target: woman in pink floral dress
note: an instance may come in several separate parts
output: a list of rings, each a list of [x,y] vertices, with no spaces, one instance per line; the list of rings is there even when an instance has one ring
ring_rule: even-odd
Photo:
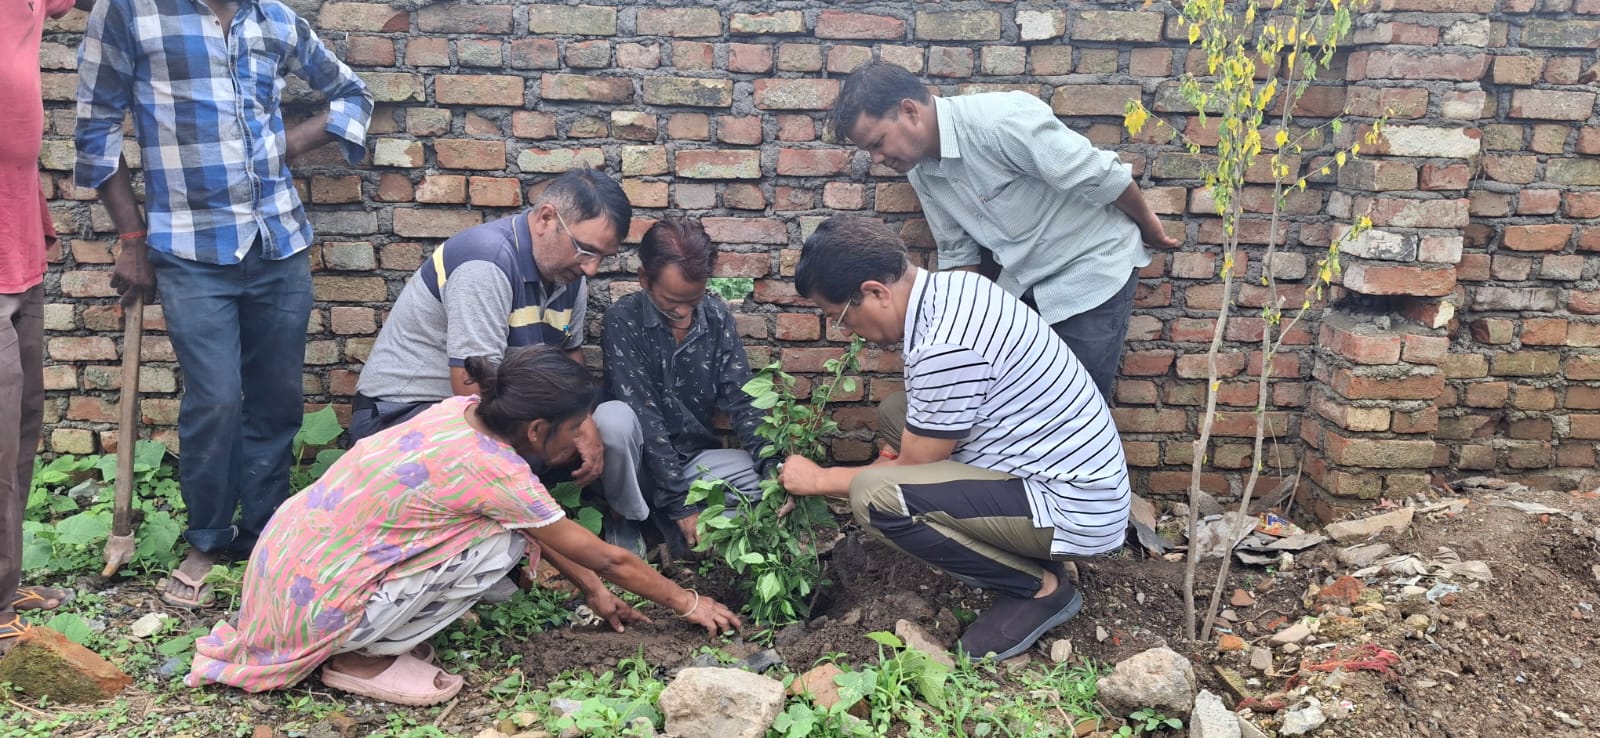
[[[715,633],[741,624],[725,606],[679,587],[623,549],[606,544],[567,518],[530,470],[525,456],[558,461],[574,453],[573,433],[589,413],[592,390],[588,371],[552,348],[529,347],[510,350],[498,367],[479,357],[466,366],[481,395],[451,398],[402,424],[357,443],[318,482],[280,506],[260,538],[248,565],[237,627],[222,622],[200,640],[186,684],[222,683],[253,692],[291,686],[322,665],[321,681],[344,691],[402,704],[423,705],[446,701],[459,691],[463,680],[434,666],[426,639],[453,622],[526,554],[535,561],[541,553],[586,593],[590,608],[620,633],[625,623],[649,620],[608,591],[602,578],[660,604]]]

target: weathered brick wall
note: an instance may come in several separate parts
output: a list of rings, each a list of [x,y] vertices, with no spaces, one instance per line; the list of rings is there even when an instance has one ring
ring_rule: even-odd
[[[739,318],[755,361],[780,357],[793,372],[814,373],[840,346],[789,284],[799,239],[831,212],[871,213],[897,225],[923,258],[932,245],[908,184],[829,138],[821,122],[844,72],[875,55],[925,75],[945,93],[1024,88],[1050,102],[1068,124],[1130,162],[1158,213],[1185,242],[1144,270],[1118,393],[1118,419],[1141,490],[1166,493],[1182,490],[1204,389],[1204,352],[1222,295],[1218,282],[1220,227],[1199,184],[1209,163],[1147,134],[1133,139],[1119,126],[1125,100],[1136,96],[1168,121],[1203,140],[1198,121],[1177,95],[1174,74],[1198,67],[1169,11],[1137,4],[966,2],[531,4],[445,2],[416,8],[295,0],[327,42],[368,79],[378,99],[368,166],[347,168],[329,148],[296,162],[319,239],[315,254],[317,305],[308,334],[307,403],[345,402],[389,302],[429,249],[463,228],[515,211],[544,177],[582,162],[617,173],[638,210],[631,241],[662,213],[696,215],[725,249],[720,274],[757,278]],[[1216,492],[1235,493],[1249,464],[1262,303],[1261,269],[1271,269],[1290,304],[1298,303],[1317,254],[1354,214],[1372,212],[1378,231],[1347,251],[1344,285],[1302,325],[1274,364],[1269,477],[1291,470],[1303,454],[1316,501],[1403,494],[1442,469],[1525,471],[1592,467],[1600,426],[1600,321],[1600,290],[1586,251],[1600,248],[1600,167],[1593,88],[1576,83],[1600,37],[1600,0],[1380,0],[1347,54],[1301,102],[1299,117],[1314,122],[1348,108],[1355,121],[1390,112],[1393,129],[1374,155],[1290,198],[1282,251],[1268,264],[1252,253],[1224,359],[1223,415],[1205,484]],[[108,296],[110,223],[92,195],[70,185],[74,45],[84,16],[77,13],[51,26],[42,58],[50,116],[42,164],[63,240],[50,276],[48,450],[81,454],[114,444],[119,310]],[[157,307],[147,313],[143,414],[150,430],[170,440],[179,380]],[[848,436],[833,447],[842,461],[867,457],[872,400],[898,388],[898,356],[873,350],[865,359],[863,388],[839,412]],[[592,293],[590,338],[605,307],[632,288],[633,257],[608,260]],[[1264,171],[1246,198],[1256,217],[1271,203]],[[1243,228],[1254,249],[1268,239],[1264,220],[1254,217]]]

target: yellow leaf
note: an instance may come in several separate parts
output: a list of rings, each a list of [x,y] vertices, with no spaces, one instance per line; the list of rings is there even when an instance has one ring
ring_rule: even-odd
[[[1142,106],[1130,110],[1125,116],[1125,126],[1129,133],[1137,135],[1142,129],[1148,118],[1148,114]]]
[[[1289,136],[1285,130],[1280,129],[1277,133],[1274,139],[1275,144],[1277,147],[1281,147],[1287,143]]]
[[[1345,152],[1340,151],[1335,153],[1335,160],[1338,166],[1341,167],[1345,165],[1347,157]]]
[[[1200,28],[1196,25],[1191,25],[1188,30],[1188,42],[1192,45],[1198,40],[1200,33]]]
[[[1320,173],[1324,175],[1330,174],[1330,167],[1325,166],[1320,169]]]

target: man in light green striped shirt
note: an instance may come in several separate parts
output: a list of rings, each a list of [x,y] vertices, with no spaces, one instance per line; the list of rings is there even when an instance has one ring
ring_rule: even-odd
[[[904,68],[885,62],[869,62],[848,75],[831,117],[835,130],[872,155],[873,161],[908,175],[938,245],[939,267],[974,270],[986,248],[1003,268],[997,283],[1035,308],[1070,347],[1109,404],[1127,330],[1138,269],[1150,263],[1143,244],[1164,248],[1176,246],[1144,199],[1127,166],[1066,127],[1043,101],[1025,92],[983,93],[936,99],[922,81]]]

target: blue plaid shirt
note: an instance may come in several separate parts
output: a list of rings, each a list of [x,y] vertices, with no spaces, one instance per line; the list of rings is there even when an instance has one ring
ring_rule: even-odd
[[[364,159],[366,133],[373,101],[363,82],[324,46],[308,24],[278,0],[242,0],[225,39],[216,15],[200,0],[99,0],[93,9],[79,54],[75,183],[97,189],[116,171],[122,148],[124,116],[130,111],[141,150],[150,248],[182,258],[217,265],[236,264],[260,235],[265,259],[283,259],[310,246],[313,233],[290,174],[280,102],[286,72],[295,74],[331,101],[327,131],[338,138],[346,159],[353,164]]]

